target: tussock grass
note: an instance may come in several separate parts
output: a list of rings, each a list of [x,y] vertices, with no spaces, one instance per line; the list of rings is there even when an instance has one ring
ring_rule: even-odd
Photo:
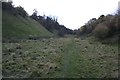
[[[60,78],[64,77],[67,78],[117,78],[118,76],[118,47],[117,45],[113,45],[103,44],[97,41],[92,38],[87,38],[83,40],[82,40],[79,38],[71,38],[68,37],[64,38],[52,38],[37,40],[31,40],[19,41],[19,43],[3,43],[3,60],[2,64],[3,68],[3,77],[38,77],[45,78],[49,77]],[[16,46],[21,46],[21,48],[20,49],[16,49]],[[9,51],[7,48],[13,49],[13,51]]]

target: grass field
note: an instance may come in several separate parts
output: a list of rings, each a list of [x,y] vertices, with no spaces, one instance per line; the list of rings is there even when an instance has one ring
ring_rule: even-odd
[[[3,43],[3,56],[2,54],[3,60],[2,64],[3,68],[2,71],[3,77],[14,77],[12,78],[21,77],[27,78],[32,77],[37,77],[46,78],[50,77],[55,78],[117,78],[118,76],[118,47],[117,45],[103,44],[99,42],[95,41],[91,38],[84,39],[71,37],[66,37],[64,38],[51,38],[45,39],[45,38],[37,40],[21,40],[18,42],[12,43],[14,42],[8,43]]]

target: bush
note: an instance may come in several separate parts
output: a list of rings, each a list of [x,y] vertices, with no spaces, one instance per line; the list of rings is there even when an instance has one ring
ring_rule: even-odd
[[[85,25],[81,27],[80,30],[81,33],[85,33],[86,29],[86,25]]]
[[[29,35],[28,39],[33,40],[37,40],[37,37],[33,36],[34,35]]]
[[[64,37],[64,33],[60,31],[58,33],[59,38],[60,37]]]
[[[107,26],[105,24],[101,23],[100,24],[99,23],[93,31],[94,36],[100,39],[106,38],[109,34],[109,30]]]
[[[24,7],[23,9],[20,5],[19,7],[16,7],[16,9],[17,13],[23,17],[26,17],[28,15],[26,11],[24,9]]]

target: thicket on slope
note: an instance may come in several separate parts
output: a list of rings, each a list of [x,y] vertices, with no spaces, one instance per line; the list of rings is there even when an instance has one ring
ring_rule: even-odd
[[[118,22],[119,24],[118,19],[119,17],[111,15],[108,15],[104,18],[106,19],[104,23],[109,29],[109,37],[112,37],[113,35],[117,35],[119,31],[119,29]]]
[[[23,17],[29,16],[28,15],[26,11],[25,11],[23,7],[19,6],[14,9],[16,9],[16,13],[22,16]]]
[[[81,33],[85,33],[86,29],[86,26],[85,25],[83,26],[79,29]]]
[[[88,34],[92,32],[97,24],[98,24],[98,22],[96,18],[93,18],[89,20],[86,24],[81,27],[80,27],[79,31],[81,35],[86,34]]]
[[[2,2],[2,10],[3,10],[7,11],[15,16],[20,15],[23,17],[27,17],[28,15],[26,11],[25,11],[23,7],[19,6],[18,7],[14,7],[12,4],[12,2]]]
[[[109,29],[105,24],[101,23],[97,25],[93,31],[93,35],[97,38],[102,39],[106,38],[109,34]]]
[[[120,34],[120,16],[118,14],[114,15],[109,14],[105,16],[103,15],[101,15],[98,19],[94,18],[89,20],[85,25],[81,27],[79,31],[80,31],[81,35],[85,34],[89,34],[88,35],[92,33],[95,37],[102,38],[112,37],[117,35]]]
[[[116,15],[114,19],[113,20],[116,31],[117,34],[120,34],[120,16]]]

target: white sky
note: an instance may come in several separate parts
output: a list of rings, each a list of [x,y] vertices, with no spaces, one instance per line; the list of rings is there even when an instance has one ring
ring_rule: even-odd
[[[48,16],[53,15],[51,16],[56,16],[58,17],[58,21],[59,23],[64,25],[68,28],[72,29],[76,29],[81,28],[79,27],[83,25],[92,18],[98,18],[100,15],[105,14],[103,15],[114,13],[117,8],[118,8],[118,4],[119,0],[12,0],[14,5],[17,6],[21,5],[20,6],[24,7],[24,8],[28,13],[30,16],[33,12],[33,9],[37,9],[37,10],[41,16],[42,15],[44,14]]]

